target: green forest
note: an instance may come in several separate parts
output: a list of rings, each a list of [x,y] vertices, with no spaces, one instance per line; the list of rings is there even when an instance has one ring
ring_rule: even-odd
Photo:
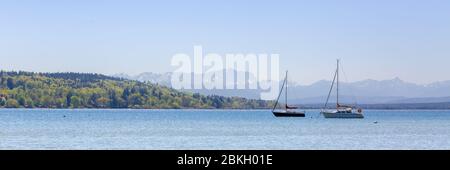
[[[3,108],[122,108],[145,109],[182,109],[186,108],[207,109],[250,109],[269,108],[273,103],[268,101],[258,100],[252,100],[236,97],[226,97],[213,95],[207,96],[196,93],[183,92],[161,85],[111,77],[99,74],[83,73],[53,73],[13,72],[0,71],[0,107]]]

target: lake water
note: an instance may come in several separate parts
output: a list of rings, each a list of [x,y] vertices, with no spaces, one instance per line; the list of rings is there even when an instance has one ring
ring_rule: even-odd
[[[306,118],[275,118],[270,111],[264,110],[61,110],[39,109],[0,109],[0,149],[450,149],[450,111],[424,111],[420,110],[388,111],[365,110],[366,119],[325,119],[319,116],[319,110],[308,110]]]

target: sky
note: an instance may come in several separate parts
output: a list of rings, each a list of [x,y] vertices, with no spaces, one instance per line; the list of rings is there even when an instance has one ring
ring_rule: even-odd
[[[450,1],[446,0],[305,0],[286,1],[282,0],[265,1],[261,0],[180,0],[148,1],[126,0],[40,0],[2,0],[0,4],[0,70],[20,70],[40,72],[93,72],[111,75],[117,73],[137,74],[143,72],[163,73],[175,70],[170,64],[172,56],[178,53],[193,54],[194,45],[202,45],[204,53],[275,53],[280,55],[280,70],[290,70],[290,78],[302,84],[309,84],[319,80],[332,78],[336,58],[340,58],[349,81],[369,79],[382,80],[398,77],[406,81],[423,84],[450,79]]]

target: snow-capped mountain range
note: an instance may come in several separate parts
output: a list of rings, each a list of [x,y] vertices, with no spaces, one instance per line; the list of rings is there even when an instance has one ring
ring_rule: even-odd
[[[422,85],[403,81],[399,78],[396,78],[388,80],[373,80],[369,79],[361,81],[351,82],[341,82],[340,86],[341,92],[341,100],[344,102],[355,102],[363,104],[388,103],[425,103],[450,102],[450,81],[442,81],[431,83],[426,85]],[[323,103],[326,98],[332,82],[327,80],[322,80],[309,85],[299,85],[294,82],[289,84],[289,100],[293,103],[303,103],[308,104]],[[161,84],[162,85],[170,86],[170,79],[171,73],[160,74],[147,72],[135,76],[131,76],[126,74],[117,74],[112,76],[135,80]],[[212,94],[226,96],[236,96],[248,98],[259,98],[260,90],[188,90],[190,91],[208,95]],[[332,98],[331,102],[333,102],[333,95]]]

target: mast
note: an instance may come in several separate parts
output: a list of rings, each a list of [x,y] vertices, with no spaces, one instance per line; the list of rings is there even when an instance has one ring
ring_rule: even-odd
[[[285,110],[287,111],[288,104],[287,101],[288,87],[288,71],[286,71],[286,84],[285,99],[285,105],[286,103]]]
[[[275,110],[277,105],[278,105],[280,97],[281,97],[284,86],[287,82],[286,83],[287,79],[286,79],[288,77],[285,77],[285,78],[284,80],[278,96],[275,104],[272,110],[272,112]]]
[[[337,100],[336,105],[338,110],[339,108],[339,59],[337,59],[337,68],[336,72],[337,78],[336,84],[337,82],[337,86],[336,90],[337,88],[337,93],[336,98],[337,96]]]
[[[337,73],[338,72],[335,72],[332,83],[331,82],[331,87],[330,87],[326,102],[324,106],[324,109],[327,107],[330,97],[332,93],[333,88],[335,84]]]

